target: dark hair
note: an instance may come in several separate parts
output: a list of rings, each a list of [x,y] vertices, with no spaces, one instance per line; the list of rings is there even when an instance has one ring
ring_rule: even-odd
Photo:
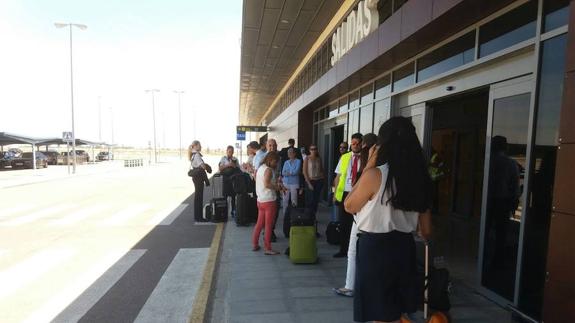
[[[359,139],[357,140],[362,141],[363,137],[364,136],[360,133],[356,133],[352,135],[351,139]]]
[[[506,152],[507,148],[507,139],[506,137],[497,135],[492,138],[491,143],[491,151],[494,153],[502,152]]]
[[[234,147],[232,145],[228,145],[226,149],[227,150],[232,149],[233,151]]]
[[[295,140],[292,138],[291,137],[288,141],[288,144],[291,145],[295,145]]]
[[[262,145],[263,146],[265,147],[267,142],[267,137],[261,137],[259,140],[260,149]]]
[[[269,167],[270,167],[270,163],[275,160],[278,161],[280,160],[280,157],[278,153],[274,151],[267,153],[262,162],[262,164],[264,164]]]
[[[256,150],[261,148],[260,147],[260,146],[258,142],[256,141],[252,141],[246,146],[248,147]]]
[[[382,165],[387,163],[389,168],[387,179],[382,179],[385,183],[384,193],[389,192],[389,198],[385,203],[390,203],[396,210],[424,212],[429,209],[432,203],[432,196],[431,192],[432,184],[427,168],[427,163],[421,146],[414,127],[410,120],[404,117],[392,117],[380,127],[378,134],[378,145],[380,146],[377,157],[377,165]],[[384,194],[381,202],[384,202]]]
[[[365,145],[362,149],[360,153],[361,162],[361,166],[360,171],[363,171],[364,168],[367,163],[369,155],[369,151],[371,147],[375,145],[377,142],[377,136],[373,133],[369,133],[363,136],[362,144]]]

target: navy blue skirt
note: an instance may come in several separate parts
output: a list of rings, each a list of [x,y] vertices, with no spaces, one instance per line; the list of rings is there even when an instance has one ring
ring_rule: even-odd
[[[394,321],[399,320],[402,313],[414,313],[417,309],[417,274],[415,244],[412,234],[395,231],[387,233],[372,234],[368,233],[361,233],[358,237],[356,259],[356,270],[354,292],[354,318],[355,322],[378,321]]]

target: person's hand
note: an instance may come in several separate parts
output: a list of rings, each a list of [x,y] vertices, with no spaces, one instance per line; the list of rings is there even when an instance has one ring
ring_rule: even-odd
[[[376,167],[377,156],[379,148],[379,146],[375,145],[369,149],[368,160],[364,169],[365,170],[367,169]]]
[[[308,188],[313,191],[313,185],[311,183],[307,182]]]

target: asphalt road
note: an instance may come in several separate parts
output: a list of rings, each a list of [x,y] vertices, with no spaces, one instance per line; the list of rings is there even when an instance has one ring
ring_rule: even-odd
[[[0,322],[132,322],[187,322],[206,261],[215,225],[194,225],[192,210],[193,183],[186,175],[187,165],[183,161],[136,168],[124,168],[116,163],[80,166],[76,175],[68,176],[64,166],[32,171],[0,171],[0,273]]]

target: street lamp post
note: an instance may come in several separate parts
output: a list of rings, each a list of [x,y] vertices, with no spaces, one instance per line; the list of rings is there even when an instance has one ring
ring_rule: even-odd
[[[181,94],[183,94],[186,92],[182,90],[175,90],[174,93],[176,93],[178,96],[178,104],[179,128],[179,156],[181,160],[182,158],[182,143],[181,124]]]
[[[153,132],[154,152],[154,162],[157,163],[157,148],[156,131],[156,127],[155,108],[155,104],[154,93],[159,92],[161,91],[157,89],[152,89],[144,91],[147,93],[152,93],[152,106],[153,126]]]
[[[72,34],[73,27],[77,27],[78,29],[83,30],[87,29],[87,26],[82,24],[66,23],[55,23],[56,28],[64,28],[68,27],[70,36],[70,70],[71,92],[71,107],[72,129],[72,146],[73,168],[74,175],[76,171],[76,158],[75,147],[76,149],[75,140],[75,125],[74,110],[73,75],[73,67]]]
[[[99,126],[98,132],[99,136],[98,139],[101,144],[102,140],[102,134],[101,117],[101,96],[98,96],[98,128]]]

